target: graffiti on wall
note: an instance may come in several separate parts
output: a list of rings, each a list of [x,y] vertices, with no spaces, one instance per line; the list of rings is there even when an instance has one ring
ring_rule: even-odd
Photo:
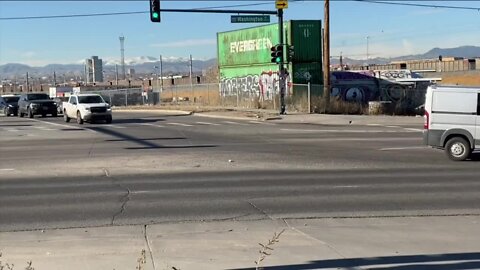
[[[260,74],[256,75],[249,75],[242,77],[227,78],[221,79],[220,86],[220,92],[222,96],[234,96],[238,95],[252,97],[258,97],[262,100],[270,100],[274,97],[275,93],[279,93],[279,77],[278,72],[270,71],[265,71]],[[290,92],[291,84],[289,75],[287,75],[287,96]]]
[[[258,95],[259,89],[259,83],[260,75],[248,75],[243,77],[225,78],[221,80],[220,84],[221,84],[220,90],[222,96],[234,96],[238,93],[244,94],[249,96],[253,96]]]

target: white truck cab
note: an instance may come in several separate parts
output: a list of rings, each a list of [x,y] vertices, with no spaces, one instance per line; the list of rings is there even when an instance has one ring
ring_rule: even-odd
[[[440,86],[431,85],[427,88],[425,106],[423,139],[425,144],[437,148],[444,149],[448,157],[453,160],[459,161],[467,159],[475,149],[480,149],[480,87]]]
[[[108,123],[112,123],[112,111],[110,105],[104,101],[104,100],[100,95],[96,94],[78,94],[70,96],[68,101],[63,103],[63,110],[64,118],[65,122],[69,122],[71,118],[75,118],[78,124],[83,124],[84,121],[88,121],[91,122],[99,120],[103,120]]]

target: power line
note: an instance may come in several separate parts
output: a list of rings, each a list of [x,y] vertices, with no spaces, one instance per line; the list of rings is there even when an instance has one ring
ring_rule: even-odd
[[[148,11],[135,11],[133,12],[117,12],[103,13],[81,14],[57,15],[36,16],[16,17],[0,17],[0,20],[17,20],[38,19],[45,19],[66,18],[85,17],[108,16],[124,15],[145,14],[150,12]],[[263,2],[259,3],[242,4],[230,5],[216,6],[197,8],[193,8],[193,10],[210,10],[223,8],[244,7],[249,7],[270,4],[271,6],[272,2]],[[304,1],[306,0],[290,0],[290,2],[297,2]]]
[[[443,5],[425,4],[403,3],[405,2],[391,2],[372,0],[352,0],[352,1],[368,3],[377,4],[395,5],[406,6],[420,7],[433,8],[443,8],[450,9],[467,10],[471,10],[480,11],[480,7],[476,7],[458,6]]]
[[[83,14],[79,14],[59,15],[39,16],[16,17],[6,17],[0,18],[0,20],[15,20],[36,19],[43,19],[64,18],[84,17],[105,16],[124,15],[141,14],[150,13],[147,11],[136,11],[134,12],[119,12],[113,13],[115,12],[109,13],[103,13]]]

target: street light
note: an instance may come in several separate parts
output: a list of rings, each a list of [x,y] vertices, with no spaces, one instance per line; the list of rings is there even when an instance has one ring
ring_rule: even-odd
[[[367,44],[366,51],[366,62],[368,66],[369,54],[369,42],[370,36],[366,36],[366,46]]]

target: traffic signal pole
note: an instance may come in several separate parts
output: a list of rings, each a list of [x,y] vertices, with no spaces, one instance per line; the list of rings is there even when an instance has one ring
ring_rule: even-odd
[[[281,115],[286,113],[285,97],[286,87],[286,73],[284,67],[284,55],[282,55],[280,59],[281,59],[279,63],[279,81],[280,103],[280,113]],[[277,12],[278,17],[279,39],[279,43],[282,48],[285,48],[283,22],[283,9],[278,9]],[[282,54],[284,51],[286,50],[282,50]]]

